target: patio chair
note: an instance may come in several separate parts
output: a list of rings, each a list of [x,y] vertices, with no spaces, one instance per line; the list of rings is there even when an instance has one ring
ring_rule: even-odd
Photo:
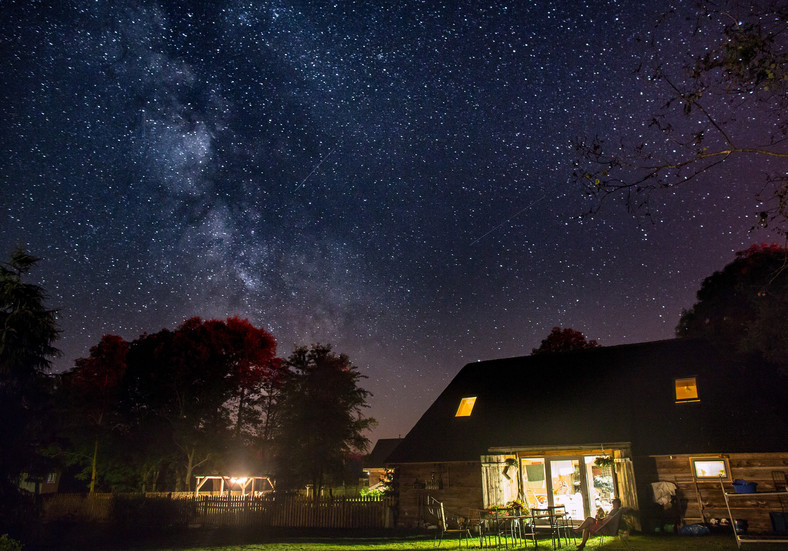
[[[536,508],[531,510],[533,526],[535,531],[548,533],[551,539],[553,550],[561,546],[561,536],[567,537],[566,533],[562,534],[562,526],[559,524],[558,517],[555,513],[555,508]]]
[[[440,545],[447,534],[457,534],[459,541],[459,545],[461,548],[464,540],[467,548],[470,546],[471,531],[470,526],[470,519],[457,514],[447,513],[443,502],[436,499],[431,496],[427,496],[427,504],[428,512],[436,517],[438,526],[437,541],[437,546],[441,546]]]
[[[604,544],[606,537],[614,538],[618,537],[624,545],[628,545],[629,530],[629,526],[623,518],[624,511],[623,507],[610,513],[606,519],[610,519],[596,532],[592,534],[596,549],[600,547]]]
[[[527,515],[514,519],[511,523],[511,534],[514,545],[517,546],[518,542],[522,541],[526,548],[527,547],[529,538],[535,549],[539,547],[536,540],[536,531],[535,522],[533,516]]]

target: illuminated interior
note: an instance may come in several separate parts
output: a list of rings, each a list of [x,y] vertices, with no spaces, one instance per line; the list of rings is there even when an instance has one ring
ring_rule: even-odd
[[[718,457],[705,457],[695,458],[691,457],[690,460],[695,478],[699,480],[706,479],[717,480],[721,479],[726,480],[730,480],[730,471],[727,458]]]
[[[476,397],[467,397],[462,399],[455,415],[455,417],[463,417],[470,416],[476,401]]]
[[[521,458],[521,468],[523,500],[530,509],[543,508],[550,506],[564,506],[568,515],[575,520],[595,515],[598,508],[608,512],[612,507],[612,500],[615,496],[613,469],[611,465],[601,466],[597,464],[598,455],[585,455],[572,457],[541,457]]]
[[[695,402],[700,401],[698,391],[696,379],[695,377],[691,377],[687,378],[680,378],[675,380],[675,388],[676,402]]]

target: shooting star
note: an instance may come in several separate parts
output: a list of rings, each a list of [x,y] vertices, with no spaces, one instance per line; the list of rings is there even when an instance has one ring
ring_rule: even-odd
[[[531,203],[491,229],[479,237],[473,240],[469,245],[474,245],[484,238],[490,234],[494,232],[515,218],[541,201],[547,196],[544,193],[542,196]]]
[[[306,181],[310,178],[323,163],[336,149],[335,145],[329,152],[326,156],[321,159],[310,172],[294,189],[297,190],[304,185]]]

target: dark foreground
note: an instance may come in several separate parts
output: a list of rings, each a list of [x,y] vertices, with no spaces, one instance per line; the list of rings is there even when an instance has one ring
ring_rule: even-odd
[[[72,525],[48,525],[46,532],[39,534],[38,541],[25,543],[24,551],[59,551],[63,550],[110,551],[328,551],[394,551],[468,548],[464,542],[461,548],[457,540],[444,540],[439,546],[433,534],[393,531],[370,533],[339,531],[280,530],[275,532],[231,529],[193,529],[154,534],[139,533],[109,534],[100,526]],[[625,541],[615,538],[606,538],[589,542],[587,549],[642,551],[737,551],[737,545],[732,535],[720,535],[697,537],[688,537],[669,535],[636,535]],[[788,550],[788,541],[783,544],[743,544],[742,549],[763,551]],[[538,551],[552,551],[551,540],[539,541]],[[478,549],[479,539],[471,539],[469,547]],[[576,549],[576,543],[561,547],[563,551]],[[517,549],[535,549],[530,544],[527,548],[519,545]],[[514,549],[510,543],[508,549]]]

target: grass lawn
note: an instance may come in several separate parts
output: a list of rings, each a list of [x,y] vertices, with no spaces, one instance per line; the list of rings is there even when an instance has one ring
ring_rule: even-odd
[[[135,551],[304,551],[366,551],[447,550],[466,549],[465,544],[460,548],[457,540],[444,540],[439,548],[434,539],[422,537],[384,538],[364,538],[342,537],[335,538],[307,537],[303,538],[290,537],[258,543],[237,545],[206,545],[198,547],[155,547],[135,548]],[[618,551],[622,550],[635,551],[736,551],[737,547],[733,535],[723,535],[700,537],[661,536],[633,535],[625,542],[618,539],[607,538],[601,543],[597,540],[591,540],[585,548],[591,551],[598,548],[607,551]],[[774,551],[780,549],[788,549],[788,542],[784,544],[744,544],[742,550]],[[540,542],[538,551],[553,551],[549,540]],[[576,544],[560,547],[562,551],[575,550]],[[471,539],[471,549],[478,548],[478,539]],[[532,545],[516,549],[534,549]],[[498,549],[507,549],[502,546]]]

